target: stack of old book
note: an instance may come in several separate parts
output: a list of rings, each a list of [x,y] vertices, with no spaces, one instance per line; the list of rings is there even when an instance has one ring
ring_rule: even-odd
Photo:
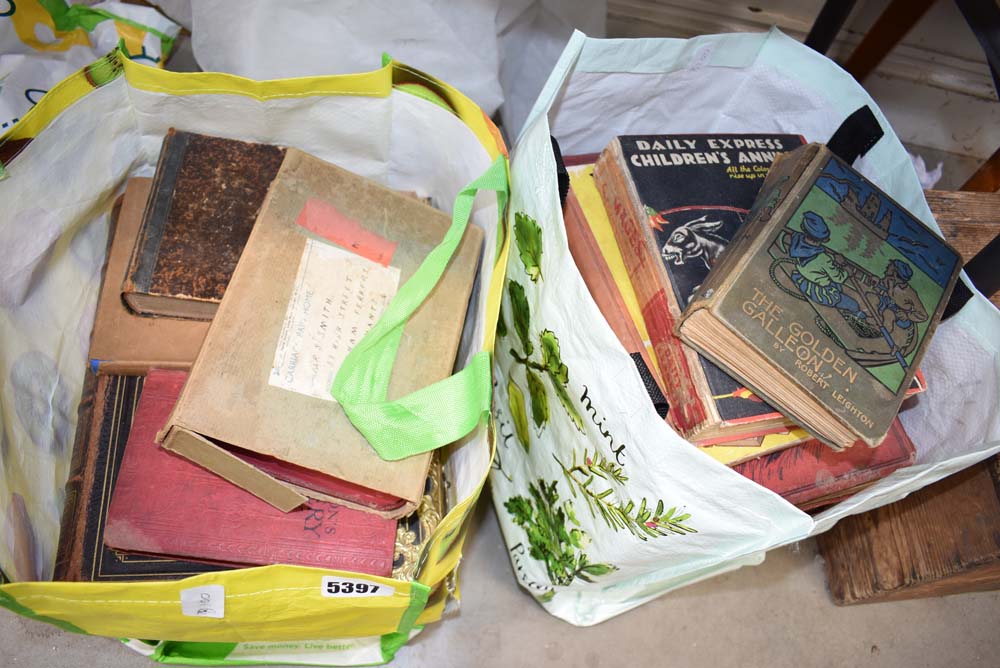
[[[599,155],[566,158],[571,184],[564,212],[571,250],[592,295],[628,352],[646,361],[669,405],[666,421],[701,450],[807,510],[834,503],[915,460],[915,448],[895,417],[904,398],[925,389],[918,363],[958,271],[957,255],[890,199],[822,147],[806,144],[800,135],[621,135]],[[711,327],[701,327],[697,311],[711,312],[725,292],[743,320],[717,318]],[[878,420],[872,429],[849,428],[851,417],[859,425]],[[867,448],[847,448],[863,440]]]
[[[172,579],[215,569],[283,563],[413,579],[421,548],[443,512],[442,467],[430,453],[391,462],[380,459],[329,393],[340,364],[451,225],[450,218],[414,196],[398,192],[294,149],[170,130],[166,136],[153,180],[132,178],[113,215],[114,223],[91,345],[91,362],[73,455],[55,574],[64,580]],[[390,384],[390,400],[451,374],[480,255],[482,232],[470,226],[436,289],[406,325]]]

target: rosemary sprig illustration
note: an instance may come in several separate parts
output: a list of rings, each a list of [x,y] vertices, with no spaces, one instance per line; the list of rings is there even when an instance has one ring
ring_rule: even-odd
[[[688,513],[679,512],[675,506],[665,510],[664,500],[658,500],[654,508],[650,507],[646,498],[642,498],[638,506],[631,500],[619,501],[610,482],[621,486],[628,480],[621,467],[599,453],[585,451],[581,463],[574,452],[572,464],[568,466],[557,457],[553,457],[559,465],[574,497],[582,497],[592,515],[600,518],[615,531],[626,530],[642,540],[673,534],[682,535],[697,533],[696,529],[684,523],[692,516]],[[607,485],[598,483],[599,480],[608,481]]]

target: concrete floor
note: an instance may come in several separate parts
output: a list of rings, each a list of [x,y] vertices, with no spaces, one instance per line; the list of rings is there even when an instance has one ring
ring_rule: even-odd
[[[430,627],[400,651],[392,666],[406,667],[583,666],[743,666],[794,667],[875,666],[912,668],[946,666],[950,668],[1000,666],[1000,591],[840,608],[833,605],[825,588],[825,577],[813,540],[772,552],[761,566],[743,569],[669,594],[642,607],[594,627],[577,629],[546,614],[515,582],[491,504],[483,502],[477,510],[477,526],[466,546],[462,575],[463,606],[457,615]],[[110,639],[72,635],[4,611],[0,612],[0,665],[22,668],[125,667],[150,665],[148,660]]]

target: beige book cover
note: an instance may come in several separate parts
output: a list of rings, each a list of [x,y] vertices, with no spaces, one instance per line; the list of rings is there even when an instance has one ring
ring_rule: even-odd
[[[451,223],[449,216],[418,201],[304,153],[290,148],[265,202],[174,411],[157,438],[164,447],[203,465],[281,509],[289,510],[303,503],[308,491],[265,473],[263,462],[279,462],[407,501],[390,516],[403,516],[420,502],[432,453],[391,461],[381,460],[328,391],[342,359],[376,321],[387,303],[444,236]],[[440,281],[405,326],[388,390],[391,401],[451,375],[482,246],[482,231],[470,225]]]
[[[128,181],[116,219],[94,323],[89,354],[92,365],[99,374],[143,375],[151,368],[166,368],[187,369],[192,365],[208,329],[208,322],[164,317],[143,316],[132,311],[121,298],[121,285],[126,275],[130,258],[138,236],[151,187],[151,178],[133,178]]]

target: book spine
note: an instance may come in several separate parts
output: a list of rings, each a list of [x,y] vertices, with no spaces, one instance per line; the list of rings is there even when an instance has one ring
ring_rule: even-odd
[[[72,451],[68,478],[64,488],[65,496],[55,559],[53,579],[59,581],[74,580],[78,579],[73,572],[75,564],[79,565],[79,556],[82,549],[81,527],[83,514],[86,509],[86,502],[81,502],[86,469],[91,453],[91,433],[95,410],[94,406],[98,389],[98,380],[96,375],[88,370],[85,374],[84,384],[78,411],[77,427]]]
[[[125,298],[130,304],[129,295],[133,292],[147,292],[150,287],[163,236],[165,224],[171,208],[177,178],[183,162],[190,136],[189,133],[176,131],[171,128],[165,136],[156,169],[156,175],[151,188],[137,241],[133,250],[126,279],[122,289]]]
[[[612,151],[604,151],[594,167],[594,178],[605,204],[613,230],[637,296],[656,359],[659,364],[666,397],[670,407],[668,418],[680,432],[690,432],[706,421],[707,412],[695,389],[690,368],[685,357],[681,342],[674,334],[675,323],[670,310],[670,289],[661,275],[656,245],[647,229],[644,218],[636,211],[621,174],[624,169]]]
[[[581,206],[571,189],[567,197],[564,212],[564,221],[570,251],[581,275],[601,313],[630,356],[638,355],[648,374],[662,390],[662,383],[653,372],[653,365],[647,354],[644,342],[627,310],[623,299],[587,221]]]

